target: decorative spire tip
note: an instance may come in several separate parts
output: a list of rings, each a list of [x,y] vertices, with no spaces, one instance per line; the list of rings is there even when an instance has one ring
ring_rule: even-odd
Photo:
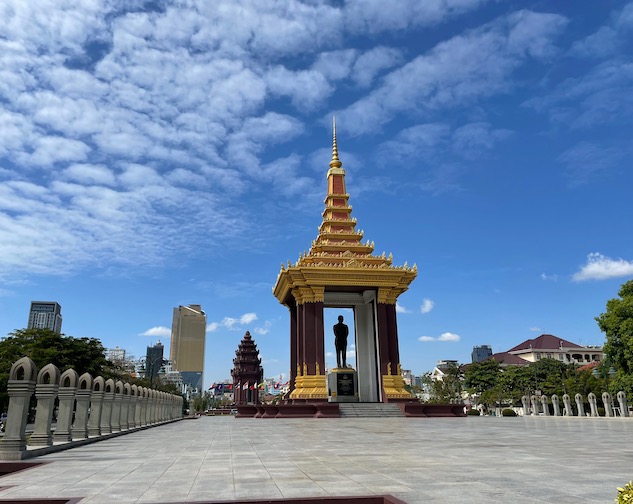
[[[336,133],[336,123],[335,116],[333,116],[333,142],[332,155],[332,159],[330,163],[330,167],[335,168],[333,167],[340,168],[342,164],[338,156],[338,151]]]

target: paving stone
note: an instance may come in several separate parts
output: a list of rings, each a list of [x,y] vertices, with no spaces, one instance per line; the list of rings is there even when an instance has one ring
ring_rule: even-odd
[[[470,503],[557,504],[613,502],[618,488],[630,480],[631,453],[629,440],[633,437],[633,419],[543,417],[513,418],[472,417],[459,419],[362,418],[358,419],[293,419],[271,420],[212,417],[170,424],[38,458],[51,463],[2,478],[0,486],[17,485],[0,492],[0,500],[30,497],[85,497],[82,503],[138,502],[146,503],[342,495],[392,494],[410,504]]]

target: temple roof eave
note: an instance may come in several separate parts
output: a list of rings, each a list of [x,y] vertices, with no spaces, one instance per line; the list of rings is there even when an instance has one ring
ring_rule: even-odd
[[[357,287],[398,289],[402,292],[406,291],[411,283],[417,277],[417,268],[402,267],[394,266],[378,269],[360,266],[358,267],[294,266],[289,268],[285,268],[279,273],[276,284],[273,288],[273,293],[281,304],[286,304],[292,296],[291,291],[296,288],[303,287]]]

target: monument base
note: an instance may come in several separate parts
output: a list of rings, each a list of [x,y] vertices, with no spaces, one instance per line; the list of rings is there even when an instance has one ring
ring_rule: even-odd
[[[327,396],[326,385],[326,379],[325,375],[319,373],[318,368],[315,375],[307,375],[304,370],[304,375],[297,375],[295,379],[295,387],[289,396],[291,400],[304,400],[321,402],[324,401]]]
[[[382,379],[385,398],[385,402],[395,400],[410,400],[414,398],[412,394],[406,390],[404,381],[399,370],[399,374],[391,375],[393,374],[383,375]],[[398,363],[398,369],[400,369],[400,365]]]
[[[358,379],[357,372],[352,368],[334,368],[328,375],[328,402],[359,402],[358,387]]]

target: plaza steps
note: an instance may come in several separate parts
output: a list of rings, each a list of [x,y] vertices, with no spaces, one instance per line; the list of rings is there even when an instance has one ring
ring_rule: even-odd
[[[404,417],[403,412],[397,404],[371,403],[339,403],[339,413],[341,418],[348,417]]]

